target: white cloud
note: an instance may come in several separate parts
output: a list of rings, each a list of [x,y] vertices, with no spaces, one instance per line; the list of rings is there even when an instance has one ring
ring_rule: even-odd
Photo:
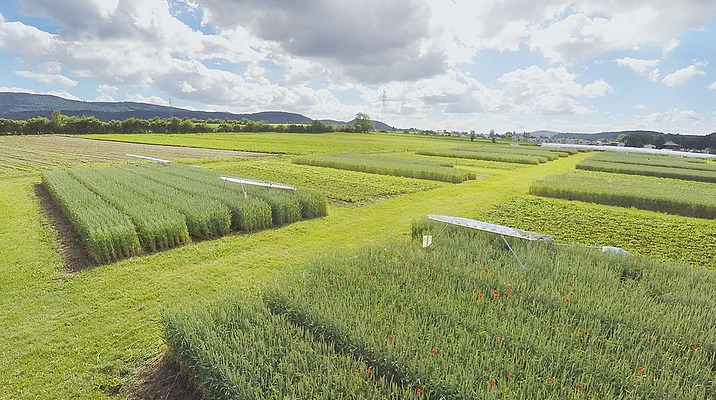
[[[598,80],[586,85],[576,83],[576,76],[568,72],[566,68],[562,67],[543,69],[534,65],[526,69],[519,69],[505,74],[497,80],[505,84],[505,88],[503,92],[503,103],[512,104],[522,112],[539,112],[545,114],[583,114],[587,112],[587,108],[579,103],[578,99],[582,97],[599,97],[604,96],[613,91],[612,87],[603,80]]]
[[[20,87],[0,87],[0,92],[24,93],[52,95],[68,99],[82,101],[80,98],[68,92],[64,91],[38,91],[33,89],[29,89]]]
[[[643,111],[641,110],[645,110],[648,108],[644,105],[642,104],[638,104],[634,106],[634,109],[636,110]]]
[[[650,60],[638,59],[629,57],[626,57],[615,60],[618,65],[622,67],[626,67],[630,69],[639,75],[647,77],[653,81],[657,79],[659,74],[658,69],[654,69],[654,67],[658,66],[660,61],[658,60]]]
[[[49,86],[58,87],[64,89],[68,89],[76,86],[78,82],[60,74],[52,74],[40,73],[28,71],[14,71],[15,74],[21,77],[37,80],[38,81]]]
[[[157,96],[147,96],[137,93],[132,94],[125,95],[125,101],[144,103],[167,106],[171,104],[166,100]]]
[[[716,90],[716,81],[714,81],[710,86],[709,84],[708,89],[715,90]]]
[[[685,31],[703,27],[711,18],[716,8],[716,1],[688,0],[677,2],[667,0],[618,2],[606,0],[572,2],[564,9],[566,17],[546,22],[546,24],[533,26],[530,33],[529,48],[539,50],[552,62],[574,64],[611,51],[638,49],[641,45],[662,43]],[[673,50],[676,42],[668,42],[665,48]]]
[[[665,57],[679,46],[681,42],[679,40],[675,39],[671,39],[671,40],[665,44],[662,50],[662,58],[664,58]]]
[[[703,118],[700,114],[692,110],[683,110],[676,108],[673,109],[665,112],[650,114],[644,117],[643,121],[655,125],[666,123],[693,122],[702,120]]]
[[[678,70],[670,74],[665,76],[662,81],[666,86],[681,86],[689,82],[695,77],[699,75],[704,75],[707,73],[702,69],[708,66],[706,62],[699,61],[695,61],[693,64],[686,67]]]

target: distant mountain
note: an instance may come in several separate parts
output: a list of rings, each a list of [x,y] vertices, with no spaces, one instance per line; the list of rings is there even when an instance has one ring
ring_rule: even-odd
[[[151,104],[134,102],[92,102],[72,100],[50,95],[46,95],[22,93],[0,92],[0,118],[22,120],[39,116],[50,118],[53,110],[58,110],[63,114],[69,116],[93,116],[102,121],[123,120],[133,117],[138,119],[165,118],[173,117],[205,120],[210,119],[221,119],[240,120],[244,118],[254,121],[263,121],[274,124],[298,124],[311,123],[312,119],[300,114],[278,111],[268,111],[245,114],[238,114],[226,112],[217,112],[197,111]],[[393,129],[387,125],[375,120],[375,129]],[[325,120],[335,125],[353,124],[348,122]]]
[[[543,130],[529,132],[530,136],[538,137],[549,137],[555,139],[560,139],[565,138],[570,139],[591,140],[589,141],[602,140],[614,140],[623,134],[628,135],[642,135],[646,134],[653,135],[663,135],[663,132],[649,131],[641,131],[637,130],[631,131],[618,131],[594,133],[578,133],[558,132]]]

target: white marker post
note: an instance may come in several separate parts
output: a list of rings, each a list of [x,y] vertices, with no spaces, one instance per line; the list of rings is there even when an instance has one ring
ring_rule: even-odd
[[[171,161],[167,160],[156,158],[138,155],[130,154],[125,154],[127,155],[125,156],[132,157],[144,160],[148,160],[157,162],[165,164],[169,164],[170,162]]]
[[[231,182],[235,183],[246,184],[265,187],[275,188],[289,190],[297,190],[297,187],[282,184],[263,181],[255,180],[244,178],[234,178],[222,176],[221,175],[220,179]]]

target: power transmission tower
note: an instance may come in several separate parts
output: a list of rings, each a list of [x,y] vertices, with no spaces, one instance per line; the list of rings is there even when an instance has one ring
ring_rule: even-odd
[[[381,96],[382,106],[382,122],[386,123],[385,122],[387,109],[387,95],[385,90],[383,90],[382,97]]]

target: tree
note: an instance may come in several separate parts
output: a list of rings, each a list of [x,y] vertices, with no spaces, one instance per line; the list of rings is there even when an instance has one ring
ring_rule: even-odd
[[[353,125],[356,132],[368,132],[374,129],[374,123],[368,114],[359,112],[357,113],[353,122]]]

